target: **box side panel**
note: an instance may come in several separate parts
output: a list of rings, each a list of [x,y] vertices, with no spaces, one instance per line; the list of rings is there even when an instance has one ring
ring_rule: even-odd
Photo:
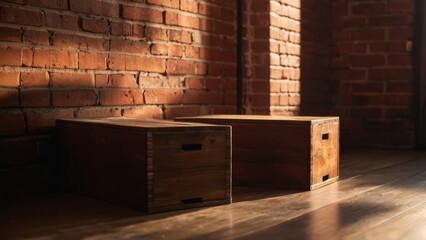
[[[146,197],[147,193],[146,181],[147,177],[146,154],[146,135],[145,130],[138,131],[134,129],[128,130],[122,127],[118,128],[106,125],[86,124],[75,124],[71,122],[59,122],[57,126],[58,130],[58,139],[60,143],[61,152],[61,158],[63,165],[65,182],[74,191],[105,200],[135,208],[145,211],[147,203]]]
[[[156,131],[152,133],[153,145],[153,207],[158,209],[167,208],[171,208],[178,209],[190,207],[192,205],[201,205],[213,201],[221,201],[230,202],[230,149],[229,128],[224,128],[221,130],[211,130],[204,128],[181,131],[177,130],[171,131]]]
[[[311,174],[311,185],[321,184],[328,181],[330,183],[334,181],[338,178],[339,174],[339,123],[336,121],[332,123],[318,124],[312,126],[311,157],[312,161]]]

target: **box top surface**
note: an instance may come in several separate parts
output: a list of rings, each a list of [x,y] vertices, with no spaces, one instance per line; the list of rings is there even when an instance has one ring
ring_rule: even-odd
[[[223,115],[205,115],[189,117],[185,117],[175,118],[181,121],[185,121],[185,119],[189,120],[190,119],[199,119],[208,120],[208,119],[225,121],[242,121],[247,122],[251,121],[253,122],[260,121],[264,122],[269,121],[277,123],[282,122],[297,124],[313,123],[331,122],[339,121],[339,117],[331,116],[323,117],[325,116],[280,116],[258,115],[240,115],[227,114]]]
[[[176,121],[154,119],[142,118],[117,117],[116,117],[107,117],[103,118],[96,118],[74,119],[58,119],[57,122],[68,122],[90,124],[98,124],[118,126],[127,127],[148,128],[152,129],[165,128],[181,128],[214,127],[227,127],[225,126],[218,125],[199,123],[175,122]]]

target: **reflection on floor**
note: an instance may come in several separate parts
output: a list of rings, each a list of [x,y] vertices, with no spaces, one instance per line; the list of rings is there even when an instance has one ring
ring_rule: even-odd
[[[339,182],[311,192],[281,191],[270,189],[234,188],[233,204],[150,215],[144,215],[136,211],[81,196],[70,194],[36,196],[0,202],[0,235],[2,239],[17,239],[24,238],[47,239],[168,239],[390,239],[426,239],[426,152],[370,150],[349,150],[341,153],[340,174],[341,178]]]

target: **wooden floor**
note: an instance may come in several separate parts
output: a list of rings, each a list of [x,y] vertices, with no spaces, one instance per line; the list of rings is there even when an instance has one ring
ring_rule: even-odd
[[[233,204],[151,215],[143,215],[139,212],[100,201],[72,194],[37,196],[0,202],[0,239],[85,239],[89,240],[106,239],[328,239],[426,239],[426,152],[370,150],[352,150],[341,153],[340,181],[312,192],[288,192],[260,189],[234,188]]]

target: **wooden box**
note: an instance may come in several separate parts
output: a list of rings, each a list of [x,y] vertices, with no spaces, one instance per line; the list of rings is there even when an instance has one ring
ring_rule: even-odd
[[[244,185],[252,185],[308,189],[312,190],[327,184],[337,181],[339,177],[339,117],[296,117],[249,115],[208,115],[202,116],[177,118],[176,121],[197,122],[214,124],[231,125],[233,142],[233,184]]]
[[[183,123],[171,121],[148,119],[122,118],[99,118],[97,119],[65,119],[57,120],[57,136],[60,144],[61,158],[63,162],[64,179],[71,190],[101,199],[138,209],[149,213],[228,203],[231,203],[231,178],[230,174],[231,162],[231,138],[229,126],[220,126],[196,123]]]

